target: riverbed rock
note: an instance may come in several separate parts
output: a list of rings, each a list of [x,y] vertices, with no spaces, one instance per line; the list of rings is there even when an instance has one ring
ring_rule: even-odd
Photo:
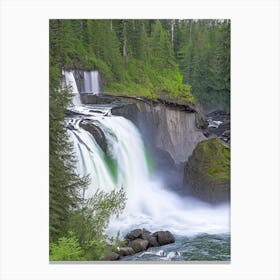
[[[171,233],[172,232],[166,231],[158,231],[154,233],[152,233],[154,234],[152,235],[156,237],[158,242],[160,246],[168,244],[173,243],[175,242],[175,238],[174,237]]]
[[[148,247],[149,243],[148,241],[143,239],[138,238],[134,240],[133,240],[128,243],[128,247],[131,247],[136,253],[146,250]]]
[[[121,256],[124,256],[131,255],[135,254],[135,252],[133,248],[131,247],[120,247],[118,251]]]
[[[184,184],[186,192],[194,196],[211,203],[216,203],[228,201],[230,197],[230,149],[227,145],[217,138],[212,138],[200,142],[196,147],[186,163],[185,162],[184,175]]]
[[[107,152],[107,144],[105,135],[101,128],[100,128],[92,123],[91,121],[84,120],[80,122],[80,127],[81,127],[90,133],[95,139],[98,144],[105,153]]]
[[[114,252],[110,252],[105,256],[104,260],[111,261],[119,260],[120,258],[120,254]]]
[[[136,229],[134,230],[133,230],[126,235],[125,238],[128,240],[134,240],[140,237],[143,231],[142,229]]]
[[[148,241],[149,243],[149,247],[159,247],[160,245],[158,241],[156,236],[151,235],[151,237],[150,235]]]
[[[209,123],[209,124],[218,123],[220,124],[218,125],[210,125],[207,129],[207,131],[211,134],[219,137],[224,142],[229,144],[230,142],[230,114],[224,111],[220,110],[215,110],[208,114],[207,115]]]

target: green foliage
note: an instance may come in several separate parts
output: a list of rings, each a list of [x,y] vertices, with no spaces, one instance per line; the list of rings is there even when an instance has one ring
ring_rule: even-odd
[[[94,196],[84,201],[82,207],[74,211],[72,217],[70,225],[73,230],[77,233],[78,238],[80,242],[88,242],[94,239],[99,239],[104,237],[104,231],[108,225],[110,219],[112,215],[118,216],[125,206],[125,192],[122,188],[118,191],[113,191],[109,193],[102,191],[98,190],[94,195]]]
[[[221,108],[229,112],[230,108],[230,20],[177,20],[175,25],[176,33],[175,55],[181,71],[184,77],[184,81],[192,85],[192,92],[196,99],[206,107]]]
[[[120,233],[119,230],[116,236],[117,237],[112,237],[109,239],[112,245],[111,247],[111,251],[117,253],[118,253],[118,247],[125,247],[127,245],[127,241],[125,240],[120,240]]]
[[[50,79],[49,114],[49,194],[50,240],[55,241],[58,237],[66,234],[68,224],[71,213],[71,208],[75,207],[79,201],[79,189],[87,187],[87,178],[80,178],[75,172],[75,157],[72,149],[72,145],[69,141],[64,122],[65,114],[65,110],[70,104],[72,96],[67,90],[61,90],[60,80],[61,66],[59,59],[55,56],[53,56],[51,51],[50,60]]]
[[[104,232],[107,227],[112,216],[118,216],[124,208],[126,199],[125,192],[122,188],[118,191],[113,191],[109,193],[98,190],[91,199],[85,200],[82,206],[74,211],[73,212],[69,226],[76,234],[81,245],[85,252],[85,259],[90,260],[98,260],[103,258],[107,252],[106,239],[108,238]]]
[[[191,86],[184,84],[183,80],[174,56],[174,52],[170,40],[169,21],[159,20],[50,20],[51,48],[60,59],[61,63],[61,67],[68,69],[74,68],[87,69],[98,69],[101,74],[105,92],[108,92],[133,96],[140,96],[155,99],[162,95],[184,101],[194,103],[194,99],[191,93]]]
[[[84,253],[82,249],[79,244],[77,237],[75,236],[73,232],[69,231],[67,237],[60,237],[56,243],[50,243],[50,260],[53,261],[77,261],[82,260],[82,257]]]
[[[118,93],[155,99],[162,95],[182,101],[194,103],[195,99],[207,107],[219,107],[229,111],[230,103],[230,20],[223,20],[102,20],[50,20],[51,38],[51,48],[61,60],[62,67],[69,68],[98,69],[102,75],[105,92]],[[171,25],[174,25],[173,45],[171,41]]]
[[[199,143],[197,147],[198,151],[200,148],[201,152],[201,157],[205,164],[205,171],[207,175],[215,179],[228,180],[230,179],[230,148],[220,140],[215,138],[206,140]]]
[[[93,261],[97,260],[101,260],[105,257],[109,250],[109,249],[105,241],[103,240],[98,239],[94,239],[83,243],[84,252],[84,260]]]

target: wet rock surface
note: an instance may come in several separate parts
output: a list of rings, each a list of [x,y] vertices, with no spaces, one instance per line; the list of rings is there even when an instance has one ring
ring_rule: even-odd
[[[207,131],[208,135],[207,137],[211,136],[216,136],[223,141],[228,144],[230,144],[230,114],[224,111],[220,110],[216,110],[212,112],[207,114],[208,126]]]
[[[106,154],[107,151],[107,143],[105,135],[101,128],[100,128],[97,126],[86,120],[84,120],[80,122],[80,126],[91,134],[95,139],[98,144]]]
[[[159,247],[163,245],[174,243],[175,239],[172,233],[168,231],[157,231],[153,233],[144,229],[134,229],[128,233],[125,237],[125,247],[117,247],[117,252],[112,252],[108,253],[104,260],[118,260],[124,257],[133,255],[141,252],[145,252],[148,248],[155,247]]]

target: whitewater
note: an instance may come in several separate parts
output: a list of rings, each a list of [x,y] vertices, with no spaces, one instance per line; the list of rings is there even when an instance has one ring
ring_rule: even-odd
[[[114,236],[119,230],[122,238],[129,231],[136,228],[144,228],[150,231],[167,230],[178,236],[194,236],[198,234],[229,234],[229,204],[222,204],[214,206],[191,197],[181,196],[170,190],[170,186],[166,186],[164,181],[156,176],[149,170],[146,156],[144,143],[141,134],[136,126],[129,120],[123,117],[110,114],[110,106],[93,105],[89,106],[81,104],[78,91],[72,71],[64,71],[67,86],[71,86],[73,94],[73,104],[70,109],[79,115],[67,119],[68,134],[74,145],[74,149],[78,160],[77,165],[77,171],[81,176],[90,175],[90,184],[83,194],[84,198],[89,198],[99,189],[108,192],[124,188],[126,192],[127,199],[126,206],[122,214],[117,218],[112,219],[108,228],[108,234]],[[80,123],[85,120],[100,128],[104,133],[106,139],[108,155],[104,152],[90,133],[81,127]],[[105,159],[108,156],[114,162],[115,174],[113,174]]]

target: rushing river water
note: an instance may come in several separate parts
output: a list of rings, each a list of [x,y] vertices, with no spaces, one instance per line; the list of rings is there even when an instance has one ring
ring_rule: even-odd
[[[139,253],[129,257],[125,257],[123,260],[143,261],[154,260],[230,260],[229,209],[229,205],[225,204],[214,206],[190,197],[182,197],[176,193],[169,190],[161,178],[156,178],[149,169],[147,155],[141,134],[133,123],[123,117],[111,115],[109,106],[100,105],[92,106],[84,106],[79,103],[79,97],[74,84],[74,105],[71,109],[77,115],[67,119],[67,124],[69,135],[74,144],[74,149],[78,159],[77,170],[80,175],[84,176],[89,174],[91,179],[89,187],[83,193],[85,198],[91,197],[98,188],[108,192],[122,187],[126,190],[127,201],[125,209],[119,217],[112,220],[107,231],[108,235],[115,236],[119,231],[121,237],[133,229],[144,228],[150,231],[168,230],[176,236],[176,242],[159,248],[150,248],[146,253]],[[107,147],[107,151],[101,148],[94,137],[79,124],[84,121],[99,128],[103,131]],[[66,73],[72,84],[75,82],[72,75]]]
[[[122,260],[125,261],[230,261],[230,235],[228,234],[210,235],[212,234],[198,234],[198,235],[187,237],[189,236],[175,236],[175,243],[170,244],[162,246],[158,248],[153,247],[148,249],[145,253],[141,252],[131,256],[124,257]]]

